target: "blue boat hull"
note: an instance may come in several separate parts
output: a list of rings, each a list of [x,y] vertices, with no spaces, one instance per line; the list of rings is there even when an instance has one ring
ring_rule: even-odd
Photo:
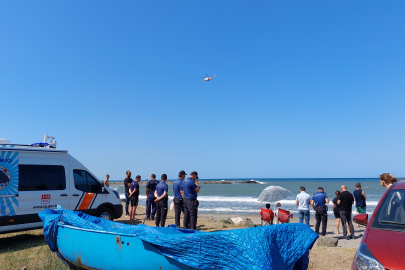
[[[199,269],[188,266],[168,257],[161,255],[160,251],[152,245],[137,238],[131,235],[126,235],[82,229],[64,225],[58,225],[57,246],[59,252],[67,262],[83,269],[134,269],[139,270],[143,269],[170,270],[197,270]]]

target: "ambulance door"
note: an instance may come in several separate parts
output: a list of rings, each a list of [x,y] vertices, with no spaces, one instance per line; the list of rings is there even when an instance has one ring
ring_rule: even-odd
[[[52,154],[52,159],[47,155],[48,158],[21,158],[19,166],[19,207],[18,216],[19,222],[18,229],[27,229],[42,226],[42,223],[37,214],[47,208],[54,209],[59,205],[68,210],[69,206],[69,201],[70,194],[67,179],[69,179],[69,161],[60,156]]]
[[[5,232],[15,230],[17,229],[17,222],[16,217],[18,210],[18,152],[14,151],[0,151],[0,232]]]
[[[97,207],[102,204],[103,197],[103,193],[101,183],[85,169],[77,169],[71,168],[71,170],[73,181],[71,181],[72,185],[71,184],[72,195],[71,199],[70,206],[72,210],[81,211],[87,214],[91,215],[96,216],[97,212]]]

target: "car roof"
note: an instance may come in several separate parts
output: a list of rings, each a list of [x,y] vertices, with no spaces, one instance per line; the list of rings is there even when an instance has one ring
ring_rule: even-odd
[[[405,189],[405,181],[401,181],[401,180],[399,181],[395,184],[394,185],[392,188],[395,189]]]

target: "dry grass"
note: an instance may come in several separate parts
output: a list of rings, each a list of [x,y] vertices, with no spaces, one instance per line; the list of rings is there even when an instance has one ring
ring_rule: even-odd
[[[0,263],[1,269],[7,270],[22,269],[25,267],[27,269],[59,269],[64,270],[69,268],[63,264],[63,262],[58,258],[56,254],[51,252],[47,244],[45,243],[42,230],[34,230],[23,232],[6,234],[0,235]]]

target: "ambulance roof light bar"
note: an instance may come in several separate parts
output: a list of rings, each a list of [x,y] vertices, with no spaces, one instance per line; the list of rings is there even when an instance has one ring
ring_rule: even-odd
[[[0,138],[0,144],[11,144],[11,142],[5,139]]]
[[[48,139],[52,139],[51,140],[49,143],[49,148],[53,148],[57,149],[56,148],[57,143],[54,137],[53,136],[45,135],[44,136],[44,143],[46,144]]]

